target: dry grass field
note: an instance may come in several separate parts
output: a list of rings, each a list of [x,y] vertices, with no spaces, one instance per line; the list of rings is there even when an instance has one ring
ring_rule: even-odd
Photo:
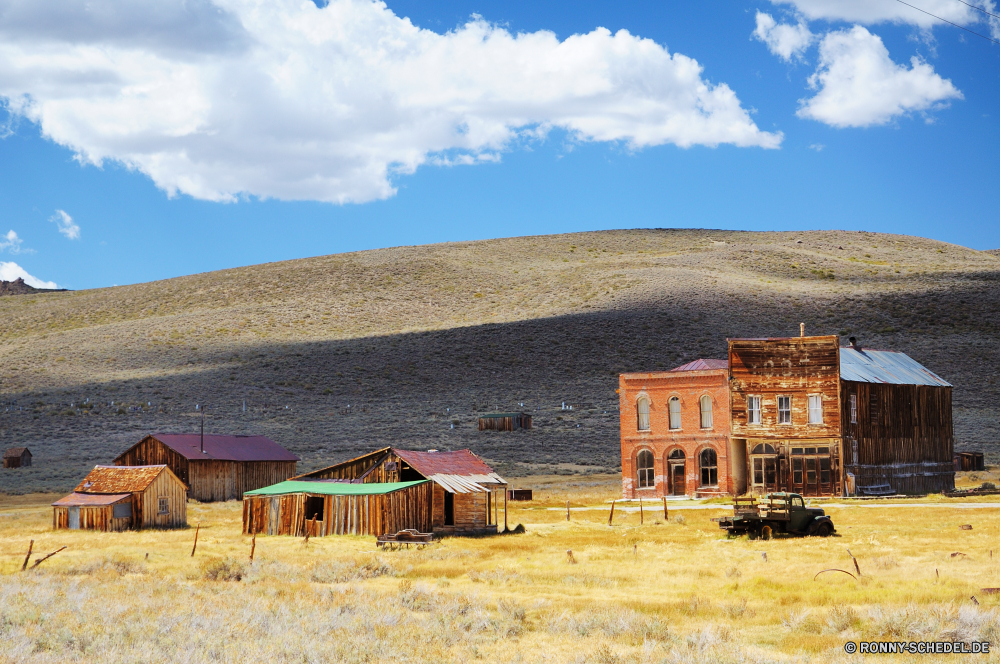
[[[257,537],[254,564],[249,564],[250,539],[240,534],[240,503],[189,504],[190,523],[202,523],[196,555],[191,557],[194,529],[110,534],[51,530],[51,496],[22,496],[0,505],[0,662],[440,662],[861,662],[871,658],[844,654],[845,641],[980,640],[1000,643],[1000,595],[983,594],[982,588],[1000,586],[999,512],[995,509],[961,509],[938,497],[930,507],[908,500],[885,504],[850,502],[826,503],[839,532],[830,538],[756,540],[727,539],[709,518],[726,514],[725,506],[673,502],[666,522],[660,505],[645,503],[641,526],[636,504],[617,503],[614,526],[608,527],[608,499],[617,494],[618,478],[613,475],[535,477],[536,501],[511,505],[510,522],[525,524],[524,534],[477,538],[448,538],[421,550],[377,551],[372,537],[313,538]],[[35,559],[64,545],[68,548],[31,571],[20,572],[29,539],[35,539]],[[862,577],[817,572],[831,567],[855,571],[848,550],[857,557]],[[931,656],[882,656],[879,661],[940,661]],[[565,521],[565,500],[572,502],[571,521]],[[972,661],[997,661],[995,653]]]
[[[304,471],[383,446],[452,449],[469,447],[509,475],[616,472],[618,465],[617,373],[668,368],[700,356],[724,357],[726,337],[794,335],[803,320],[809,333],[855,335],[867,346],[903,350],[953,383],[958,448],[985,450],[990,463],[1000,460],[1000,389],[994,369],[1000,362],[1000,256],[920,238],[857,232],[756,233],[700,230],[637,230],[600,232],[387,249],[267,264],[110,289],[0,297],[0,446],[28,445],[34,454],[34,468],[0,472],[0,493],[67,490],[94,464],[108,461],[147,432],[197,430],[196,404],[208,404],[209,432],[266,434],[300,455]],[[535,430],[510,434],[478,433],[475,419],[484,410],[522,408],[534,414]]]

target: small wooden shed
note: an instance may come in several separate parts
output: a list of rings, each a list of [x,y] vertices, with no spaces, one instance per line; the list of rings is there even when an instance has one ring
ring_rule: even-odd
[[[421,532],[431,532],[430,498],[433,484],[425,480],[388,483],[355,483],[323,480],[301,481],[292,480],[245,493],[243,501],[243,533],[248,534],[288,535],[303,536],[307,531],[312,536],[341,535],[379,535],[398,532],[405,529],[415,529]]]
[[[133,465],[166,464],[180,480],[190,486],[190,498],[205,502],[242,499],[244,492],[264,487],[286,480],[295,474],[298,457],[267,437],[202,434],[168,434],[158,433],[147,436],[117,457],[113,462],[120,466]]]
[[[133,529],[178,527],[186,525],[186,508],[187,488],[165,464],[148,466],[96,466],[71,494],[54,503],[53,529],[89,529],[115,532]]]
[[[32,455],[27,447],[16,447],[5,450],[3,457],[3,468],[8,468],[31,467]]]
[[[523,412],[514,412],[510,413],[488,413],[481,416],[478,421],[478,427],[480,431],[488,430],[503,431],[514,431],[522,429],[529,430],[532,428],[532,416]]]

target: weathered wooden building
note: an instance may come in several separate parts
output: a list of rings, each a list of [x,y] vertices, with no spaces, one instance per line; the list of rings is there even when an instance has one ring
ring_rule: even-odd
[[[168,434],[158,433],[147,436],[114,459],[116,465],[139,465],[166,464],[178,478],[189,486],[190,498],[204,502],[241,499],[246,491],[257,489],[283,481],[295,475],[299,458],[265,436],[236,436],[205,434]]]
[[[789,491],[809,496],[836,495],[877,488],[882,492],[917,493],[946,490],[954,487],[951,385],[902,353],[840,347],[838,336],[800,337],[760,339],[734,339],[729,341],[729,369],[731,400],[732,469],[735,493]]]
[[[406,529],[415,529],[421,532],[432,532],[431,497],[434,485],[426,480],[385,483],[357,483],[321,480],[290,480],[268,487],[246,492],[243,499],[243,530],[245,534],[258,534],[304,536],[307,532],[312,536],[341,535],[374,535],[393,534]]]
[[[426,496],[426,508],[430,511],[432,532],[444,534],[479,534],[496,533],[500,506],[506,495],[506,481],[469,450],[420,452],[390,448],[385,448],[363,456],[293,478],[295,480],[340,480],[358,483],[388,483],[430,480],[433,488]]]
[[[53,504],[53,528],[58,529],[91,529],[105,531],[120,531],[133,529],[178,527],[186,525],[186,510],[187,488],[167,466],[162,464],[145,466],[96,466],[70,494]]]
[[[510,413],[488,413],[479,417],[478,422],[478,429],[481,431],[489,430],[504,431],[528,430],[532,428],[532,419],[531,415],[521,412],[512,412]]]
[[[10,468],[31,467],[32,453],[25,447],[15,447],[4,450],[3,459],[3,468]]]

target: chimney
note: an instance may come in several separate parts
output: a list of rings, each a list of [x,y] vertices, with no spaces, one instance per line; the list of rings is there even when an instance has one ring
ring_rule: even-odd
[[[803,322],[801,323],[800,324],[800,337],[804,337],[805,335],[805,323]]]
[[[857,341],[856,337],[852,336],[848,338],[850,343],[853,349],[860,352],[862,349],[861,345]]]

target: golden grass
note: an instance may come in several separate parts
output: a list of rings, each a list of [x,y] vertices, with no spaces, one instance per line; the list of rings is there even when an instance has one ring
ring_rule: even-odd
[[[255,563],[249,564],[250,539],[240,534],[240,504],[189,504],[189,521],[202,524],[195,558],[190,557],[194,529],[109,534],[50,530],[51,509],[41,502],[0,507],[0,662],[111,661],[356,661],[693,662],[846,661],[845,640],[995,640],[1000,631],[999,597],[980,590],[1000,585],[1000,548],[990,557],[1000,519],[995,510],[946,507],[829,507],[840,536],[823,539],[727,540],[709,518],[727,513],[724,508],[688,509],[693,503],[671,503],[671,521],[664,523],[662,506],[645,506],[643,526],[633,504],[619,503],[610,529],[604,495],[614,495],[615,482],[583,487],[584,480],[550,478],[533,503],[510,504],[510,523],[524,523],[526,534],[476,538],[448,538],[423,550],[376,551],[372,537],[313,538],[257,537]],[[33,571],[19,572],[28,542],[33,537],[37,557],[66,544],[68,548]],[[854,569],[847,548],[857,557],[863,575],[856,581],[842,574],[813,575],[826,568]],[[569,523],[564,515],[567,498],[573,508]]]

